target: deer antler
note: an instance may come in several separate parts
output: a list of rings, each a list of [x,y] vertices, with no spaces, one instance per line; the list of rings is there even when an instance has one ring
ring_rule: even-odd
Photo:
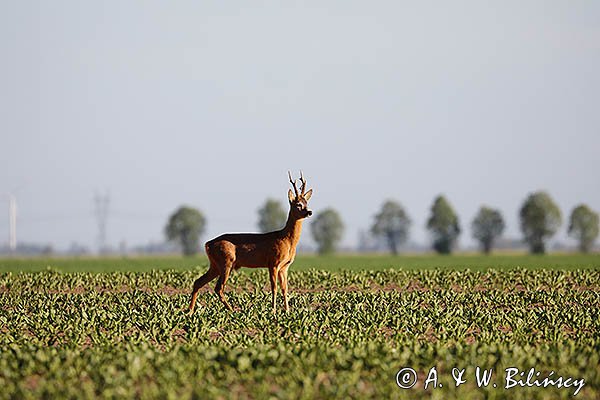
[[[296,197],[297,198],[299,197],[298,188],[297,190],[296,184],[296,180],[293,180],[290,171],[288,171],[288,175],[290,180],[290,182],[292,185],[293,186]]]
[[[306,184],[306,180],[304,179],[302,171],[300,171],[300,180],[302,184],[301,189],[301,195],[303,195],[305,194]]]

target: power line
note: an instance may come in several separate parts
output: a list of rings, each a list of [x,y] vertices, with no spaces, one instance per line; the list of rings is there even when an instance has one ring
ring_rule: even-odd
[[[98,229],[98,235],[97,240],[99,253],[102,253],[106,248],[106,228],[109,211],[110,196],[109,196],[108,191],[106,194],[102,195],[97,192],[94,198],[95,213]]]

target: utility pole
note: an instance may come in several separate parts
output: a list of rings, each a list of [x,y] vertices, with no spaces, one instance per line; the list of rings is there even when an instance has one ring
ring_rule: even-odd
[[[9,193],[8,195],[9,199],[9,248],[11,253],[14,253],[16,251],[17,243],[16,231],[17,215],[17,208],[16,199],[14,195]]]
[[[110,198],[109,194],[101,195],[97,193],[94,198],[95,209],[95,213],[97,221],[98,227],[98,236],[97,240],[98,246],[98,252],[101,253],[106,250],[106,224],[108,219]]]

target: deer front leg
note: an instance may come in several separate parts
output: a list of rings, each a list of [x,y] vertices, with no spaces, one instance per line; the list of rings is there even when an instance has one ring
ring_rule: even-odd
[[[287,296],[288,286],[288,281],[287,276],[288,268],[286,268],[290,265],[288,264],[280,270],[278,274],[281,287],[281,290],[283,295],[285,311],[288,312],[289,310],[288,300]]]
[[[277,271],[274,267],[270,267],[272,268],[269,268],[269,274],[271,287],[272,299],[272,311],[274,315],[276,312],[276,303],[277,281]]]

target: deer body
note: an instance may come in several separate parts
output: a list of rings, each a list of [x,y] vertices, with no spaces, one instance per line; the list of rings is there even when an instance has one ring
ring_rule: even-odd
[[[273,312],[276,311],[277,280],[281,286],[286,311],[289,310],[287,295],[287,272],[296,255],[296,247],[299,241],[302,228],[303,219],[313,214],[308,208],[307,203],[312,194],[312,189],[305,193],[306,182],[302,175],[300,179],[302,183],[301,193],[298,193],[296,186],[290,175],[290,181],[294,188],[295,194],[289,191],[288,196],[290,204],[290,210],[285,227],[277,231],[265,233],[245,233],[225,234],[209,241],[205,245],[206,253],[209,259],[209,270],[194,282],[189,309],[189,314],[193,312],[199,289],[211,281],[218,277],[215,291],[222,303],[228,310],[232,310],[224,295],[224,289],[231,271],[242,267],[255,268],[268,268],[271,287]]]

